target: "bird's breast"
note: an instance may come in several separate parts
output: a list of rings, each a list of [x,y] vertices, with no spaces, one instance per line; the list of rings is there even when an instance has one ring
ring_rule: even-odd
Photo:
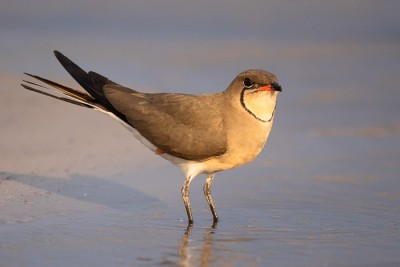
[[[235,129],[228,129],[228,145],[226,153],[218,157],[214,157],[203,162],[203,165],[206,171],[210,173],[230,169],[247,163],[253,160],[261,151],[266,143],[269,133],[271,129],[273,120],[268,123],[262,123],[258,121],[254,121],[251,123],[240,123]]]

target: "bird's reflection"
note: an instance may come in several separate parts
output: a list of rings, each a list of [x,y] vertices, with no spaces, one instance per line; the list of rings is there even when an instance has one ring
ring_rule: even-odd
[[[217,230],[217,221],[211,227],[207,228],[204,234],[203,241],[203,245],[201,251],[199,251],[199,257],[201,258],[196,259],[196,262],[201,262],[201,266],[208,266],[212,255],[212,248],[213,243],[212,236]],[[193,229],[193,225],[188,225],[184,233],[181,238],[181,244],[179,249],[180,261],[180,266],[192,266],[191,259],[193,247],[191,249],[190,242],[190,237]]]

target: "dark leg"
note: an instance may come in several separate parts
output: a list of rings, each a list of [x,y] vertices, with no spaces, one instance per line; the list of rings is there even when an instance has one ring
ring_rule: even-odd
[[[185,180],[181,190],[183,200],[186,210],[188,218],[188,224],[189,226],[193,224],[193,218],[190,205],[189,196],[189,186],[191,181],[191,177],[189,175]]]
[[[204,195],[208,203],[213,216],[213,220],[215,224],[216,223],[218,222],[218,217],[216,211],[211,195],[211,186],[214,178],[214,174],[207,174],[206,181],[203,188]]]

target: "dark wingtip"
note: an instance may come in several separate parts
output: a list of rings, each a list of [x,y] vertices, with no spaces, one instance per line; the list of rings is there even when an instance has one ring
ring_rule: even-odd
[[[59,61],[63,58],[66,58],[62,53],[57,50],[55,50],[53,51],[55,56]]]

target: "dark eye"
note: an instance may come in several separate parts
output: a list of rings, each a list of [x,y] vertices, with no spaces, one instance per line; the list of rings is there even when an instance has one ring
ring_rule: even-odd
[[[254,83],[253,82],[250,78],[245,78],[243,82],[243,83],[246,88],[250,88]]]

